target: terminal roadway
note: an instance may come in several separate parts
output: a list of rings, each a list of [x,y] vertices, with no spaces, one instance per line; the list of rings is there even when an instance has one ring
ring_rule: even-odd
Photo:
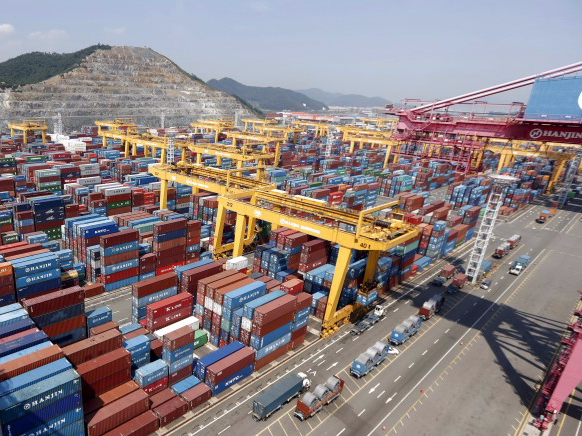
[[[329,339],[317,340],[312,328],[308,345],[291,354],[282,364],[271,364],[244,382],[213,399],[209,406],[202,406],[159,433],[181,436],[219,434],[235,431],[245,434],[278,435],[340,435],[412,434],[483,435],[521,435],[531,417],[527,411],[576,303],[582,277],[582,224],[579,220],[580,214],[561,210],[543,226],[534,221],[542,207],[532,206],[498,224],[488,251],[516,232],[522,235],[522,244],[507,256],[492,275],[493,285],[488,292],[468,285],[460,292],[448,298],[440,313],[423,324],[418,334],[399,348],[401,354],[389,357],[382,364],[360,379],[354,378],[348,373],[352,360],[378,340],[385,339],[392,329],[435,293],[445,289],[434,288],[428,284],[443,263],[438,261],[388,297],[388,315],[371,329],[360,336],[351,336],[347,325]],[[332,374],[337,374],[347,382],[341,397],[304,423],[293,416],[294,400],[264,422],[256,423],[251,417],[252,398],[287,373],[305,371],[315,384],[322,383]],[[562,423],[563,435],[576,434],[581,402],[574,400]],[[530,254],[534,261],[519,277],[508,275],[507,262],[522,254]],[[119,315],[128,316],[127,293],[104,296]],[[473,241],[454,251],[450,260],[457,264],[467,259]]]

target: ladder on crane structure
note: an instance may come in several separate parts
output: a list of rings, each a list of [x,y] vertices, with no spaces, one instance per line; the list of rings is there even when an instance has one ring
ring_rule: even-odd
[[[571,185],[577,172],[579,167],[582,160],[582,146],[576,149],[573,159],[571,160],[565,176],[563,186],[560,193],[559,202],[559,207],[563,207],[566,201],[568,193],[571,189]]]
[[[173,134],[170,134],[167,138],[166,164],[171,164],[174,162],[175,156],[175,139]]]
[[[328,133],[325,147],[324,156],[327,160],[331,158],[331,154],[333,142],[333,137],[332,133],[333,125],[330,125],[328,129]]]
[[[485,255],[488,244],[493,234],[495,222],[503,202],[503,192],[506,186],[511,182],[513,178],[509,177],[502,178],[493,176],[493,182],[489,199],[484,212],[482,219],[468,263],[466,272],[467,276],[471,278],[471,282],[475,284],[478,278],[480,269]]]

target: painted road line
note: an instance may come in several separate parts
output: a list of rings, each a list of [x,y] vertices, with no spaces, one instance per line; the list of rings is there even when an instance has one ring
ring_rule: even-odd
[[[379,399],[385,392],[385,390],[381,392],[377,397]]]
[[[429,350],[425,350],[422,354],[423,357],[428,351]]]
[[[483,312],[472,324],[465,332],[449,349],[426,373],[412,388],[392,410],[387,413],[382,420],[367,434],[370,436],[374,433],[411,394],[416,391],[421,384],[441,363],[452,351],[456,349],[459,343],[463,341],[468,334],[472,332],[474,328],[488,313],[492,307],[495,307],[512,286],[518,282],[515,280],[498,296],[496,300],[491,303],[490,307],[483,311]],[[534,259],[532,263],[535,263],[540,256],[547,250],[543,249]]]
[[[398,308],[397,308],[392,311],[395,312],[396,312],[400,309]]]
[[[450,328],[446,330],[445,333],[446,335],[450,330]]]
[[[357,416],[359,417],[364,413],[366,409],[363,409]]]
[[[326,360],[323,360],[316,365],[318,366],[322,365],[325,361]]]
[[[342,347],[336,351],[336,354],[342,351],[343,349],[343,347]]]
[[[355,342],[358,338],[359,340],[359,336],[356,336],[352,341]]]
[[[345,428],[341,428],[343,429],[339,431],[341,432],[338,432],[337,436],[340,436],[345,430]]]
[[[438,343],[439,339],[436,339],[434,342],[434,344]]]
[[[412,362],[408,367],[409,369],[413,367],[411,366],[414,366],[414,362]]]
[[[401,377],[402,376],[398,376],[394,381],[395,382],[397,382]]]
[[[219,432],[218,431],[218,435],[219,435],[228,430],[231,426],[230,425],[228,426],[224,429]]]

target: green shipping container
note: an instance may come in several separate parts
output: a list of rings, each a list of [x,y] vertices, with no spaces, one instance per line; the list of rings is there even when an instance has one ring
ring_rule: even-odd
[[[108,210],[118,208],[129,206],[131,206],[131,200],[119,200],[121,201],[110,202],[112,203],[107,203],[107,208]]]
[[[61,229],[60,225],[59,227],[50,228],[42,230],[47,234],[47,235],[50,240],[60,239],[62,236]]]
[[[208,336],[205,330],[200,329],[195,331],[194,342],[194,347],[195,349],[207,343],[208,339]]]

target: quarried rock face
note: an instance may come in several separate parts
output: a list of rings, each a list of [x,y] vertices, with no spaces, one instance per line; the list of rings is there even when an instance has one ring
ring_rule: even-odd
[[[51,118],[60,111],[66,131],[75,130],[84,125],[92,125],[96,119],[112,119],[118,117],[132,117],[137,123],[156,127],[160,126],[160,116],[165,112],[165,126],[187,125],[199,118],[233,116],[237,113],[242,116],[254,116],[251,110],[233,97],[223,92],[212,89],[203,82],[189,76],[167,58],[148,48],[117,46],[107,50],[100,49],[88,57],[77,67],[66,73],[56,76],[37,84],[22,86],[15,90],[0,91],[0,127],[6,127],[7,122],[33,118],[45,118],[48,125],[52,126]]]

